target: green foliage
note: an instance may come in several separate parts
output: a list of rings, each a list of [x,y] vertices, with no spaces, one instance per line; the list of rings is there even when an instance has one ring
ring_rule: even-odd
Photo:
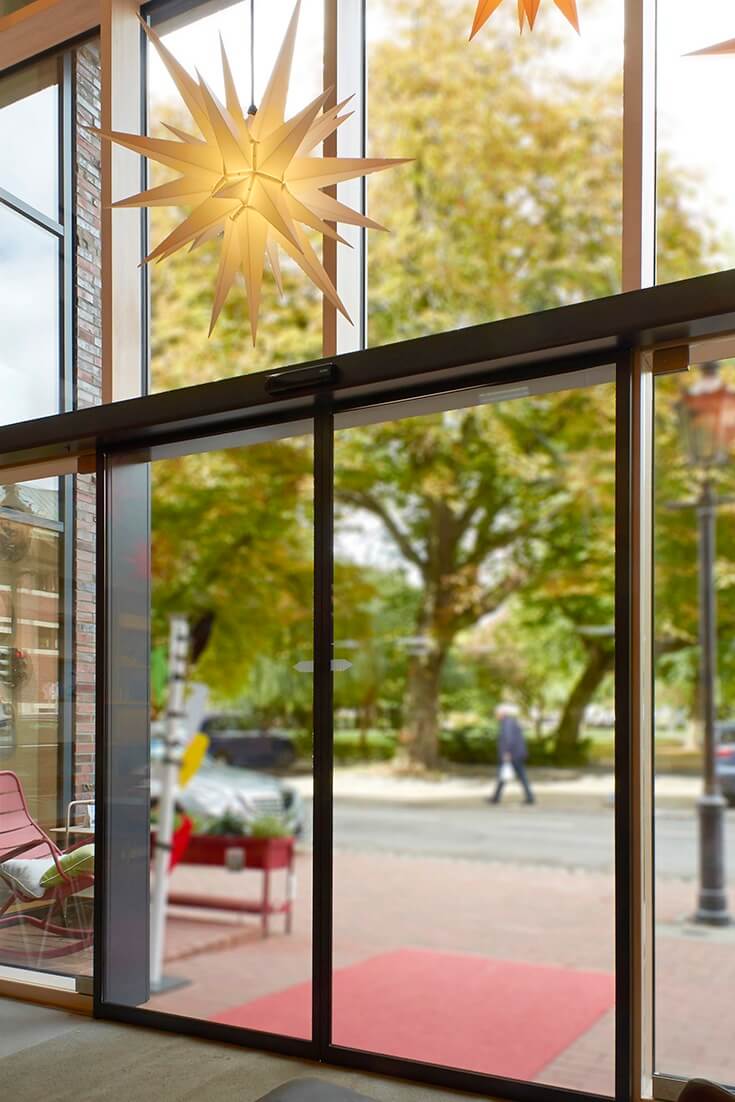
[[[609,693],[614,607],[614,392],[610,385],[340,431],[336,444],[338,548],[335,584],[335,657],[352,663],[335,677],[335,706],[354,715],[354,730],[337,732],[336,760],[382,760],[396,753],[396,732],[408,732],[425,761],[438,749],[454,761],[494,761],[494,707],[508,693],[531,715],[560,714],[564,761],[585,752],[578,719],[580,701]],[[466,44],[473,2],[394,0],[384,7],[385,36],[370,45],[370,152],[415,157],[411,164],[369,179],[369,212],[392,232],[369,234],[369,338],[371,345],[524,313],[620,290],[623,90],[615,77],[558,77],[555,41],[543,28],[505,50],[489,32]],[[153,481],[154,663],[164,654],[167,613],[184,610],[194,626],[211,617],[212,636],[194,671],[216,697],[263,726],[311,727],[311,678],[294,667],[312,656],[312,453],[306,440],[285,440],[155,463]],[[219,252],[217,241],[153,269],[153,389],[166,389],[318,357],[321,353],[321,299],[307,279],[286,261],[283,302],[266,276],[257,351],[251,350],[242,291],[230,298],[211,341],[205,340]],[[666,512],[661,503],[690,492],[679,461],[673,400],[680,383],[659,384],[657,604],[662,676],[690,703],[696,675],[696,535],[692,516]],[[660,274],[670,280],[705,268],[716,247],[709,227],[693,217],[685,196],[692,183],[662,159],[658,185]],[[731,614],[733,518],[722,511],[718,584],[722,610],[721,653],[725,699],[735,700],[735,633]],[[560,748],[528,726],[533,760],[544,761]],[[157,208],[152,215],[154,240],[170,229],[180,213]],[[387,554],[367,566],[354,551],[378,542]],[[311,735],[296,736],[302,753],[309,754]],[[410,648],[414,637],[429,641],[423,654]],[[446,716],[463,719],[450,732]]]
[[[334,759],[337,764],[342,765],[390,760],[395,756],[397,748],[396,732],[377,730],[343,730],[337,729],[334,733]],[[299,755],[302,760],[309,760],[313,752],[313,743],[311,733],[304,731],[298,733],[295,739]]]
[[[453,763],[495,766],[498,762],[497,735],[494,727],[483,726],[448,729],[442,729],[439,736],[439,745],[442,758]],[[556,758],[554,739],[550,737],[527,738],[528,764],[536,767],[560,764]],[[588,742],[582,741],[577,759],[564,764],[577,764],[586,759]]]
[[[194,823],[194,833],[212,836],[239,837],[249,837],[262,839],[290,837],[292,833],[290,826],[283,818],[275,815],[262,815],[248,820],[234,813],[229,812],[219,817],[215,818],[198,817]]]
[[[430,0],[389,0],[378,9],[387,28],[385,37],[371,45],[369,76],[369,151],[413,156],[411,165],[369,179],[369,212],[391,232],[369,235],[369,344],[374,345],[612,294],[621,290],[622,182],[622,76],[603,72],[582,76],[569,72],[560,59],[559,42],[546,22],[524,40],[514,37],[509,47],[490,25],[467,47],[467,34],[475,4]],[[693,186],[691,173],[674,172],[664,157],[658,169],[658,248],[663,278],[677,279],[705,269],[715,249],[710,225],[692,217],[686,194]]]
[[[292,833],[288,825],[282,819],[277,816],[271,815],[268,816],[264,815],[255,819],[250,822],[248,832],[250,837],[261,839],[273,839],[289,837]]]
[[[163,644],[167,636],[167,613],[184,610],[194,625],[208,614],[213,617],[212,635],[194,674],[208,685],[217,699],[236,701],[263,655],[278,654],[290,671],[304,652],[311,653],[311,442],[297,438],[159,461],[153,467],[153,643]]]

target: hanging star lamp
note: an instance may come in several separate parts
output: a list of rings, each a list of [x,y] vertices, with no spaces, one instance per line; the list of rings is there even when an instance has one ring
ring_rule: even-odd
[[[520,32],[523,32],[526,25],[532,30],[535,24],[541,0],[517,0],[518,19]],[[477,6],[471,31],[469,36],[471,40],[500,5],[503,0],[478,0]],[[554,0],[555,4],[578,33],[580,29],[579,24],[576,0]]]
[[[331,223],[341,222],[365,228],[384,229],[379,224],[326,194],[324,188],[401,164],[407,159],[372,159],[315,156],[314,150],[351,116],[342,112],[349,100],[326,109],[332,89],[327,90],[289,120],[285,113],[300,6],[298,0],[259,109],[254,103],[243,113],[223,43],[221,49],[226,101],[223,105],[198,72],[196,80],[188,74],[149,27],[143,27],[180,93],[200,136],[166,125],[174,140],[116,132],[97,131],[101,136],[178,172],[177,178],[117,202],[114,207],[184,206],[190,210],[186,218],[151,251],[144,262],[162,261],[188,246],[193,249],[221,236],[222,242],[209,332],[210,336],[239,271],[244,276],[253,344],[256,338],[264,266],[267,258],[279,292],[283,293],[279,254],[283,249],[332,304],[351,321],[334,285],[310,241],[305,227],[347,245]],[[255,56],[251,37],[251,64]]]

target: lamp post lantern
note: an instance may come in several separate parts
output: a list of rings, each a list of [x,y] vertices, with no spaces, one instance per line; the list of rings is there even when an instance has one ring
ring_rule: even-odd
[[[730,924],[726,884],[725,853],[725,820],[726,802],[722,795],[716,770],[716,705],[717,649],[716,604],[714,578],[718,496],[712,469],[727,462],[731,445],[735,437],[735,391],[720,380],[717,363],[708,363],[702,366],[702,377],[697,383],[683,392],[679,405],[680,424],[689,462],[700,474],[700,491],[695,502],[699,533],[699,620],[701,712],[704,740],[703,791],[698,802],[699,828],[699,886],[695,922],[719,926]]]

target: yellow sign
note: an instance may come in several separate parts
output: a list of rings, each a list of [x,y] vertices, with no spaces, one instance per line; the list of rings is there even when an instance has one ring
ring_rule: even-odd
[[[202,733],[197,733],[193,737],[183,754],[179,772],[179,783],[183,788],[197,772],[203,760],[209,746],[209,737]]]

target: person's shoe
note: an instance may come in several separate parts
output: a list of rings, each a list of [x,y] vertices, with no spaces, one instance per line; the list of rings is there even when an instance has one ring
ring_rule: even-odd
[[[534,797],[529,799],[524,799],[523,803],[526,805],[535,805],[536,801]]]

